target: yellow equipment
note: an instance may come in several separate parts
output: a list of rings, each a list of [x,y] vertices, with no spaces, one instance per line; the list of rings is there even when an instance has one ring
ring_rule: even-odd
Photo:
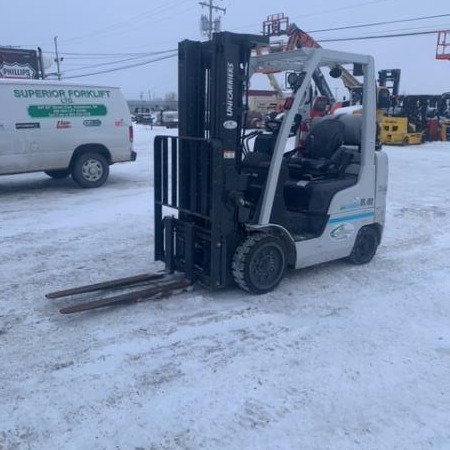
[[[441,140],[444,141],[449,141],[450,139],[450,121],[449,119],[445,119],[441,121],[440,126],[440,130]]]
[[[406,117],[382,117],[379,122],[380,124],[380,140],[382,144],[403,145],[422,144],[423,136],[423,132],[416,132],[413,125],[411,125]]]

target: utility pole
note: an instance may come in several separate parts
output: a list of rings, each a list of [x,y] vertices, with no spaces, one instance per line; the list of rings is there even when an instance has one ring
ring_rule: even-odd
[[[58,49],[57,40],[58,36],[55,36],[54,39],[55,49],[55,53],[56,57],[54,61],[56,62],[57,66],[57,76],[58,80],[61,80],[60,63],[61,62],[63,61],[63,58],[60,58],[58,54]]]
[[[220,11],[226,14],[226,8],[219,7],[214,4],[214,0],[208,0],[207,2],[203,1],[198,3],[203,7],[207,7],[209,10],[209,16],[203,15],[201,17],[201,31],[203,35],[207,36],[211,41],[213,32],[220,32],[220,17],[216,17],[213,21],[213,11]]]

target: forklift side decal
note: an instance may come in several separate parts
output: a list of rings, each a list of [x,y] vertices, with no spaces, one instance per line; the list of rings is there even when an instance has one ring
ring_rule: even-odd
[[[238,125],[236,121],[232,120],[228,120],[223,123],[223,127],[228,130],[232,130],[237,128]]]
[[[367,212],[369,213],[364,213],[343,217],[331,219],[328,221],[329,225],[338,225],[330,231],[330,237],[335,240],[346,240],[354,234],[355,228],[351,222],[361,220],[367,219],[371,219],[375,216],[373,212]]]
[[[330,233],[330,237],[336,240],[343,240],[347,239],[353,234],[355,229],[353,225],[350,223],[344,223],[334,228]]]
[[[342,211],[364,207],[371,206],[373,205],[374,201],[373,197],[366,198],[362,198],[356,197],[352,202],[341,206],[340,209]]]
[[[348,216],[330,219],[328,223],[331,225],[334,224],[339,224],[345,222],[355,221],[359,220],[370,219],[374,218],[374,212],[367,212],[369,213],[365,213]]]
[[[234,91],[234,64],[228,61],[227,66],[227,86],[226,115],[229,117],[233,117],[234,113],[233,109]]]

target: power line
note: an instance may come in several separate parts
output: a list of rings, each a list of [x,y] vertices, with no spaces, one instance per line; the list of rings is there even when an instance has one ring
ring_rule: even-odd
[[[64,55],[73,56],[81,56],[104,57],[111,57],[134,56],[140,56],[145,55],[143,56],[153,55],[175,51],[177,50],[175,49],[171,49],[167,50],[163,50],[151,52],[139,52],[133,53],[129,52],[125,53],[90,53],[68,52],[64,52],[63,51]]]
[[[432,30],[430,31],[417,32],[405,33],[401,33],[387,34],[372,36],[366,36],[343,38],[328,39],[318,40],[318,42],[330,42],[351,41],[360,40],[375,39],[379,39],[399,37],[404,37],[421,35],[436,34],[439,30]],[[65,77],[65,79],[83,78],[84,77],[101,74],[124,70],[131,68],[137,67],[172,58],[178,55],[176,51],[169,55],[147,61],[142,62],[114,68],[106,70],[88,73],[89,74],[74,75],[69,77]]]
[[[169,52],[156,52],[154,53],[144,54],[142,55],[129,57],[124,59],[107,62],[95,64],[94,65],[84,66],[78,67],[73,69],[65,70],[64,73],[73,72],[88,69],[92,69],[97,67],[101,67],[115,65],[129,61],[140,59],[146,57],[147,57],[158,54],[164,54]],[[176,52],[178,50],[172,50],[170,53]]]
[[[70,57],[71,60],[96,59],[109,59],[127,57],[134,58],[154,56],[163,54],[176,52],[177,50],[175,47],[174,49],[164,50],[151,52],[129,53],[110,53],[112,54],[104,53],[81,53],[59,52],[66,57]]]
[[[78,78],[128,69],[175,57],[177,53],[177,49],[163,50],[154,52],[132,53],[84,53],[66,52],[62,54],[73,57],[70,59],[111,58],[127,57],[124,59],[75,68],[71,69],[65,72],[73,72],[98,67],[114,65],[133,60],[151,56],[169,54],[163,57],[141,62],[86,74],[75,75],[65,78]],[[450,16],[450,14],[438,14],[440,15],[425,16],[387,21],[377,22],[347,26],[316,30],[311,31],[310,33],[319,32],[335,31],[376,26],[397,23],[419,21],[446,17]],[[318,40],[318,42],[333,42],[388,38],[413,36],[437,33],[440,30],[430,30],[426,31],[418,31],[407,33],[390,33],[378,34],[373,36],[369,35],[356,37],[348,37]],[[212,3],[215,0],[208,0],[210,4],[204,3],[199,3],[203,6],[209,6],[223,10]],[[367,2],[366,4],[377,3],[384,0]],[[65,60],[68,62],[69,58]]]
[[[310,17],[320,15],[351,9],[362,7],[373,4],[376,4],[384,2],[391,1],[392,0],[369,0],[371,1],[364,2],[360,2],[349,5],[336,8],[332,8],[319,12],[307,14],[302,14],[302,17]]]
[[[363,24],[347,26],[333,28],[313,30],[307,32],[310,33],[325,32],[351,29],[368,27],[375,26],[407,22],[417,21],[438,18],[446,17],[450,16],[450,14],[441,14],[439,15],[429,16],[425,16],[407,19],[403,19],[388,21],[368,23],[369,24]]]
[[[343,10],[353,9],[383,2],[392,1],[390,0],[370,0],[366,2],[359,1],[346,6],[335,8],[331,8],[313,13],[306,14],[302,14],[302,18],[306,17],[310,17],[319,15],[323,16],[325,15]],[[261,24],[252,23],[244,27],[239,27],[233,29],[237,30],[244,29],[248,29],[256,26]]]
[[[169,21],[173,22],[174,12],[173,8],[176,7],[176,15],[183,16],[183,13],[192,9],[192,5],[188,5],[187,7],[181,8],[182,5],[187,2],[191,2],[193,0],[184,0],[170,9],[163,10],[163,15],[158,15],[156,18],[153,14],[149,17],[141,17],[131,25],[125,25],[121,27],[112,28],[103,32],[101,37],[105,38],[107,36],[117,38],[124,37],[124,41],[131,41],[137,39],[141,39],[141,36],[137,36],[138,32],[142,34],[142,30],[144,30],[146,36],[148,36],[148,30],[156,26],[160,26],[164,22]],[[167,33],[167,27],[159,33]],[[133,34],[136,38],[132,37]]]
[[[371,33],[366,35],[369,36],[375,36],[382,32],[383,34],[387,34],[397,32],[407,33],[408,32],[430,31],[434,31],[433,30],[432,28],[431,30],[429,25],[425,25],[423,26],[405,27],[389,28],[391,29],[369,32]],[[441,26],[436,24],[436,27],[439,27],[439,30],[448,29],[449,26],[448,23],[445,24]]]
[[[132,16],[128,18],[110,25],[101,29],[78,37],[61,40],[64,43],[81,41],[96,36],[119,32],[123,32],[125,27],[128,34],[130,28],[135,29],[137,23],[145,21],[150,17],[157,20],[158,15],[174,9],[174,8],[179,9],[180,4],[180,0],[171,0],[162,5],[157,6],[148,10]],[[191,0],[182,0],[181,3],[185,3]]]
[[[68,52],[61,52],[61,54],[72,59],[91,59],[122,57],[144,57],[178,51],[175,49],[170,49],[168,50],[164,50],[152,52],[144,52],[110,53],[90,53]],[[406,19],[402,19],[390,21],[377,22],[347,26],[307,31],[309,33],[335,31],[358,28],[362,28],[381,25],[397,23],[408,22],[438,18],[446,17],[450,16],[450,14],[441,14],[439,15],[418,17]]]
[[[326,39],[318,40],[318,42],[331,42],[350,41],[359,40],[378,39],[398,37],[404,37],[422,35],[435,34],[442,30],[430,30],[430,31],[403,33],[387,34],[371,36],[364,36],[345,38]]]
[[[136,23],[137,24],[146,20],[150,17],[159,23],[172,17],[172,16],[160,18],[162,17],[160,15],[176,9],[177,13],[180,13],[180,6],[190,2],[193,0],[167,0],[164,4],[156,6],[148,10],[138,14],[133,15],[126,19],[111,24],[103,28],[93,31],[89,33],[71,38],[60,39],[60,43],[75,43],[87,40],[95,36],[111,34],[116,33],[129,35],[130,31],[137,29]],[[17,48],[44,47],[51,45],[53,44],[49,42],[41,42],[41,43],[18,45]]]
[[[178,55],[175,53],[170,55],[142,62],[119,67],[101,71],[93,72],[87,74],[68,76],[70,77],[63,77],[66,79],[70,79],[81,78],[89,76],[97,75],[102,74],[109,73],[117,71],[125,70],[131,68],[147,65],[156,62],[172,58]]]

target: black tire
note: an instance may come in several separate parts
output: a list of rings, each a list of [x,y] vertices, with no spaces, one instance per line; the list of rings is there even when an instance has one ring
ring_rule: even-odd
[[[71,171],[72,177],[77,184],[83,188],[95,188],[104,184],[109,174],[109,165],[106,159],[101,154],[94,152],[90,152],[79,155],[72,164]]]
[[[65,178],[70,174],[70,170],[68,169],[62,169],[58,170],[53,170],[45,171],[45,175],[46,174],[50,177],[56,179],[61,179]]]
[[[361,265],[370,262],[376,253],[379,243],[379,234],[374,228],[369,226],[365,226],[360,229],[357,236],[351,253],[348,259],[349,262],[356,265]]]
[[[409,144],[409,140],[406,136],[402,141],[401,145],[404,146],[408,146]]]
[[[238,247],[233,257],[232,268],[233,277],[238,286],[251,293],[258,294],[263,294],[272,291],[279,283],[284,275],[286,267],[286,257],[284,244],[279,238],[262,233],[248,236]]]

